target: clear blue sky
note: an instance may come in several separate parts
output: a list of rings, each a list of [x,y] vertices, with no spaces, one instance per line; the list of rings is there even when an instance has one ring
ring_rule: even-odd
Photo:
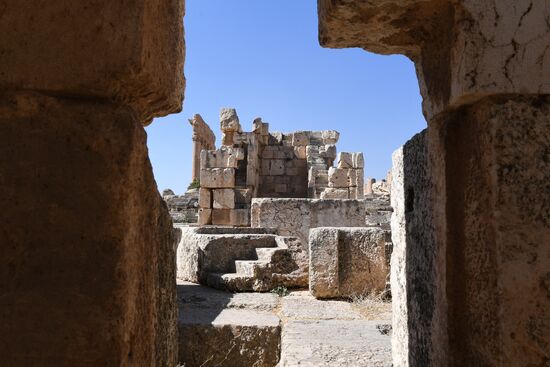
[[[270,124],[270,131],[281,131],[337,129],[341,134],[337,151],[363,151],[365,155],[365,177],[383,178],[391,165],[391,153],[427,125],[421,111],[421,100],[413,63],[403,56],[380,56],[357,49],[323,49],[318,44],[316,0],[284,0],[270,1],[248,0],[187,0],[185,22],[186,54],[185,71],[187,85],[182,113],[157,119],[147,128],[149,151],[159,191],[169,187],[179,194],[185,192],[191,176],[191,128],[187,120],[197,113],[201,114],[219,138],[219,111],[221,107],[236,107],[244,131],[250,131],[253,119],[260,116]]]

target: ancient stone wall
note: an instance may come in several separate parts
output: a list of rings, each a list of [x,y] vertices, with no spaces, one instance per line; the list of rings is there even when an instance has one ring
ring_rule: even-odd
[[[436,263],[433,288],[446,290],[430,315],[407,301],[411,295],[402,294],[393,300],[409,319],[422,321],[414,332],[406,331],[393,347],[400,357],[393,361],[396,366],[450,365],[544,365],[549,359],[548,344],[541,335],[547,334],[550,303],[547,283],[550,262],[546,245],[550,240],[548,189],[549,170],[547,155],[550,148],[549,124],[550,65],[548,55],[550,6],[544,1],[523,0],[510,3],[496,0],[480,1],[391,0],[377,3],[339,0],[319,0],[320,40],[322,45],[330,47],[360,47],[383,54],[400,53],[409,56],[415,63],[428,124],[425,141],[427,161],[420,156],[409,158],[427,169],[404,170],[402,183],[422,181],[426,176],[430,185],[419,191],[425,198],[433,198],[432,208],[418,208],[426,211],[423,224],[416,228],[418,238],[410,238],[405,227],[405,236],[397,246],[413,246],[412,253],[396,249],[396,256],[404,253],[400,266],[405,267],[426,256],[415,252],[422,239],[434,239],[443,265]],[[411,291],[415,293],[433,285],[423,279],[419,290],[407,271],[402,286],[392,292]],[[415,200],[407,200],[406,192],[402,197],[405,210]],[[429,240],[418,250],[425,251],[431,247]],[[393,328],[404,331],[401,319]],[[403,150],[404,161],[409,160]]]
[[[0,146],[1,229],[0,282],[0,366],[175,366],[177,356],[175,262],[176,237],[166,208],[157,190],[148,156],[143,125],[155,117],[179,111],[183,96],[183,0],[136,1],[131,5],[117,0],[44,2],[22,0],[2,3],[0,27],[0,130],[3,142]]]
[[[192,138],[193,144],[192,169],[192,181],[199,180],[200,178],[200,156],[202,150],[215,150],[215,136],[214,134],[208,125],[203,119],[201,115],[197,114],[192,119],[188,119],[193,129],[193,134]]]

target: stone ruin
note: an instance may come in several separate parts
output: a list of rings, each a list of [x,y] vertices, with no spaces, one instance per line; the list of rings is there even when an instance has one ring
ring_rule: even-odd
[[[180,111],[184,88],[183,0],[136,0],[131,8],[121,0],[42,2],[20,0],[3,2],[0,26],[0,131],[5,143],[0,145],[0,216],[2,311],[0,315],[0,364],[8,366],[61,366],[90,365],[119,366],[176,366],[178,362],[178,314],[174,265],[175,245],[183,231],[173,229],[167,209],[158,194],[147,153],[144,125],[161,116]],[[415,62],[428,128],[395,153],[391,196],[394,212],[392,227],[393,359],[394,366],[544,366],[550,358],[548,350],[550,202],[548,193],[550,137],[549,8],[546,1],[400,0],[373,1],[318,0],[320,45],[335,48],[357,47],[383,54],[403,54]],[[252,242],[254,233],[240,233]],[[221,328],[231,336],[236,328]],[[263,249],[257,256],[270,256]]]
[[[220,124],[223,135],[222,146],[216,150],[203,149],[200,153],[199,225],[217,225],[250,226],[250,206],[253,198],[293,198],[354,199],[359,200],[364,198],[364,162],[362,153],[339,153],[336,167],[332,166],[337,159],[336,146],[340,134],[334,130],[320,131],[299,131],[292,133],[269,132],[269,124],[258,118],[253,122],[253,131],[244,133],[235,109],[223,108],[220,115]],[[194,162],[196,162],[198,152],[194,151]]]
[[[254,120],[252,132],[244,132],[235,109],[223,108],[220,115],[220,124],[223,135],[221,148],[214,150],[203,149],[200,153],[199,226],[182,227],[183,235],[178,248],[178,279],[194,282],[232,291],[267,291],[276,287],[303,288],[310,286],[310,271],[317,273],[322,269],[316,266],[311,267],[310,250],[310,229],[322,227],[358,227],[366,227],[366,210],[364,198],[364,161],[362,153],[337,153],[335,148],[340,134],[335,131],[299,131],[291,133],[269,132],[269,124],[258,118]],[[390,254],[386,254],[389,230],[373,224],[369,230],[372,235],[357,236],[357,244],[371,241],[383,254],[375,260],[387,272],[371,286],[359,281],[352,287],[339,293],[327,294],[315,293],[322,297],[338,297],[378,290],[386,287]],[[313,247],[332,246],[338,242],[316,241]],[[356,271],[357,279],[366,272]],[[199,152],[194,149],[194,162]],[[342,252],[342,256],[347,257],[352,253]],[[362,257],[356,254],[359,262]]]

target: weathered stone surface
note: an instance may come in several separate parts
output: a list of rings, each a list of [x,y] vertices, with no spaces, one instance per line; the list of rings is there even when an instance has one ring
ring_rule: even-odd
[[[352,154],[353,166],[353,168],[358,169],[363,169],[364,167],[364,156],[362,152],[356,152]]]
[[[281,327],[279,319],[272,311],[271,305],[277,301],[272,295],[265,295],[257,294],[259,300],[247,296],[247,302],[235,301],[230,293],[209,290],[187,283],[179,283],[178,292],[180,317],[178,321],[179,339],[179,363],[188,367],[211,366],[275,366],[279,360]],[[267,301],[267,305],[262,304]]]
[[[201,169],[200,179],[201,187],[214,189],[217,188],[235,188],[235,169],[231,168],[209,168],[207,169]]]
[[[212,190],[202,187],[199,190],[199,199],[198,203],[200,208],[208,209],[212,208]]]
[[[235,209],[235,191],[232,189],[216,189],[212,190],[213,194],[213,209]]]
[[[184,45],[182,19],[184,14],[184,3],[179,0],[164,0],[161,6],[155,6],[150,1],[139,0],[129,8],[126,3],[106,0],[96,1],[92,4],[83,1],[53,2],[40,6],[29,0],[3,3],[2,12],[0,52],[3,56],[0,61],[0,90],[29,90],[42,91],[48,94],[60,94],[91,99],[95,98],[115,100],[130,107],[138,113],[140,121],[148,124],[154,117],[180,111],[183,98],[184,82],[183,71]]]
[[[389,232],[378,228],[315,228],[310,230],[309,243],[309,285],[310,291],[316,298],[331,298],[357,296],[381,292],[385,287],[387,277],[389,273],[389,261],[386,257],[386,250],[385,245],[389,240]]]
[[[347,188],[327,188],[320,194],[320,199],[327,200],[345,199],[349,199],[350,198],[349,193],[349,189]]]
[[[309,132],[303,131],[298,131],[293,133],[292,145],[295,147],[301,146],[305,146],[309,145],[310,140],[309,139]]]
[[[255,198],[252,200],[251,217],[252,227],[276,228],[279,234],[289,236],[294,236],[300,238],[304,244],[308,244],[309,232],[310,228],[323,227],[359,227],[364,225],[364,215],[365,209],[363,201],[353,200],[329,200],[309,199]],[[305,250],[307,254],[307,248]]]
[[[223,132],[231,131],[236,132],[241,132],[241,127],[237,113],[234,108],[222,108],[220,114],[220,127]]]
[[[181,280],[207,284],[208,273],[230,273],[234,271],[236,260],[256,257],[256,248],[263,248],[276,247],[274,231],[270,231],[265,229],[249,228],[192,227],[191,227],[181,228],[182,235],[177,248],[177,279]]]
[[[200,161],[200,165],[201,169],[210,168],[237,168],[238,161],[244,159],[244,150],[241,148],[236,148],[223,146],[216,150],[202,150],[201,155]]]
[[[344,152],[340,152],[338,155],[337,165],[338,164],[337,168],[342,169],[348,169],[353,168],[353,157],[352,153]]]
[[[283,329],[280,366],[306,366],[310,367],[355,366],[377,366],[388,367],[392,366],[391,357],[390,337],[381,333],[380,328],[380,323],[376,321],[354,320],[328,320],[324,321],[310,320],[288,321]]]
[[[446,193],[446,216],[448,233],[438,221],[438,238],[446,238],[446,289],[449,307],[449,344],[452,357],[463,364],[488,364],[496,359],[503,365],[545,364],[549,357],[547,343],[541,336],[548,330],[548,312],[550,305],[546,283],[550,261],[547,245],[550,239],[550,185],[550,166],[547,157],[550,147],[550,99],[546,97],[523,97],[515,96],[495,100],[489,99],[459,110],[437,123],[430,141],[439,149],[432,152],[436,168],[448,187],[436,187]],[[442,168],[442,157],[452,170]]]
[[[352,176],[354,179],[356,182],[355,174],[354,170],[349,169],[341,168],[330,167],[328,171],[328,186],[332,188],[348,188],[352,183]]]
[[[327,145],[333,145],[337,143],[340,135],[338,131],[332,130],[324,130],[322,133],[322,139],[324,144]]]
[[[522,1],[511,4],[495,0],[481,2],[473,0],[447,1],[419,0],[396,0],[358,3],[354,1],[336,0],[318,0],[319,38],[322,46],[335,48],[352,47],[361,47],[369,51],[385,54],[404,53],[416,62],[422,94],[424,98],[424,111],[430,119],[450,106],[459,106],[490,95],[522,93],[527,94],[550,94],[550,78],[547,46],[550,42],[550,35],[546,21],[549,11],[544,1]]]
[[[212,224],[212,209],[200,208],[198,212],[198,224],[201,225],[207,225]]]
[[[442,274],[445,254],[437,244],[434,223],[434,184],[431,177],[426,131],[414,137],[393,154],[392,183],[391,204],[394,210],[391,221],[393,249],[391,264],[391,280],[393,315],[392,353],[395,364],[416,366],[433,365],[440,363],[447,364],[444,353],[446,349],[446,336],[443,332],[446,326],[445,303],[442,299],[445,290],[444,281],[438,274]]]
[[[1,229],[0,282],[0,365],[9,366],[143,365],[152,366],[175,366],[177,353],[174,266],[175,235],[167,209],[158,192],[147,153],[145,132],[132,110],[104,101],[55,98],[31,93],[4,95],[0,100],[0,133],[6,144],[0,144]],[[28,3],[22,2],[4,7],[11,15],[0,27],[20,27],[15,21],[38,15]],[[2,70],[17,70],[12,63],[20,59],[20,74],[12,76],[14,83],[24,76],[28,61],[22,61],[19,54],[1,58]],[[55,58],[67,54],[38,34],[26,44],[20,44],[17,54],[40,41],[44,43],[37,51],[49,46],[60,53]],[[82,2],[57,6],[42,4],[40,19],[49,19],[54,8],[81,9]],[[46,24],[51,38],[63,29],[68,32],[66,23]],[[0,44],[14,46],[13,30],[5,29]],[[34,62],[34,74],[55,64],[45,53],[44,66]],[[24,26],[31,31],[40,23],[30,21]],[[72,46],[77,41],[70,33],[65,40]],[[58,78],[74,75],[75,68]],[[101,68],[101,59],[96,67],[85,61],[87,67]],[[74,59],[76,55],[64,60],[63,65]],[[127,53],[127,47],[121,47],[121,53]],[[24,5],[28,10],[18,13]],[[138,11],[130,9],[130,15]]]

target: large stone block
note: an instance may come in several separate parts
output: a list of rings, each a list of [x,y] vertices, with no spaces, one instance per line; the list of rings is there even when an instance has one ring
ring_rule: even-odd
[[[198,224],[201,225],[208,225],[212,224],[212,209],[201,208],[198,212]]]
[[[331,187],[324,189],[321,193],[320,198],[323,199],[329,200],[340,199],[349,199],[350,197],[348,188],[332,188]]]
[[[211,169],[201,169],[200,175],[200,179],[201,187],[214,189],[215,188],[233,188],[235,185],[235,169],[231,168],[213,168]]]
[[[201,169],[212,168],[237,168],[238,164],[238,161],[244,159],[244,150],[241,148],[236,148],[223,146],[216,150],[202,150],[200,156],[200,165]]]
[[[385,246],[389,239],[389,232],[378,228],[315,228],[310,231],[309,240],[309,256],[310,292],[317,298],[325,298],[348,297],[380,292],[384,290],[389,272],[389,259],[387,259]]]
[[[295,147],[301,146],[305,146],[309,145],[310,140],[309,137],[309,132],[305,131],[298,131],[293,133],[292,145]]]
[[[180,111],[185,81],[183,75],[184,47],[182,19],[184,14],[184,3],[180,0],[165,0],[159,1],[137,0],[130,6],[123,1],[100,0],[92,2],[80,1],[47,2],[40,5],[31,0],[3,2],[0,47],[0,90],[35,90],[54,95],[68,95],[75,97],[115,100],[134,109],[142,122],[147,123],[154,117]]]
[[[145,132],[132,110],[105,101],[53,98],[29,93],[0,98],[0,133],[6,144],[0,144],[1,229],[0,282],[0,366],[119,366],[124,365],[175,366],[177,351],[175,322],[177,318],[174,261],[176,236],[166,207],[157,190],[147,152]],[[29,5],[27,14],[13,14],[8,23],[38,14]],[[50,5],[43,3],[41,19],[51,13]],[[14,2],[7,6],[10,13],[21,6]],[[3,43],[11,42],[4,29]],[[67,34],[66,42],[73,40],[73,35]],[[30,35],[29,44],[38,45]],[[43,66],[34,63],[37,72]],[[64,4],[69,10],[77,6]],[[35,23],[25,25],[34,30]]]
[[[199,190],[199,199],[198,203],[200,208],[208,209],[212,208],[212,190],[202,187]]]
[[[217,225],[243,226],[249,225],[249,209],[214,209],[212,212],[212,224]]]
[[[364,201],[354,200],[330,200],[308,199],[268,198],[252,198],[251,217],[252,227],[257,227],[276,228],[281,235],[299,237],[304,244],[308,244],[309,232],[310,228],[323,227],[359,227],[364,225],[365,221],[365,205]]]
[[[355,170],[351,169],[340,168],[330,167],[328,171],[328,186],[334,188],[346,188],[350,186],[356,186],[351,183],[357,182],[356,174]]]
[[[232,189],[216,189],[212,190],[213,194],[213,209],[235,209],[235,191]]]
[[[328,145],[334,145],[338,142],[339,138],[340,135],[338,131],[332,130],[325,130],[323,131],[322,132],[322,136],[323,144]]]
[[[520,93],[527,94],[550,94],[550,77],[547,50],[550,39],[547,23],[549,11],[545,1],[517,1],[513,6],[498,0],[479,1],[469,0],[435,2],[431,0],[395,0],[363,3],[340,0],[318,0],[319,38],[322,46],[335,48],[359,47],[369,51],[385,54],[405,54],[418,62],[417,66],[425,113],[430,119],[451,106],[457,107],[488,96]]]
[[[353,157],[353,153],[345,152],[341,152],[338,154],[337,167],[337,168],[344,169],[350,169],[354,167]]]

